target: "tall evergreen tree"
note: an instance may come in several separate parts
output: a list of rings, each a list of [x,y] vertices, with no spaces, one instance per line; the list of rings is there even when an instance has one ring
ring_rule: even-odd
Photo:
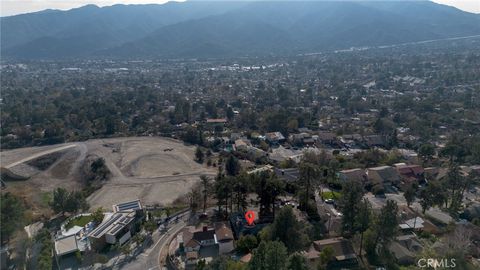
[[[203,175],[200,177],[202,187],[203,203],[203,213],[205,213],[206,212],[208,196],[210,192],[210,180],[207,176]]]
[[[278,241],[270,241],[268,242],[262,241],[258,247],[254,250],[252,258],[250,264],[250,269],[261,270],[286,270],[287,256],[287,250],[283,243]]]
[[[356,216],[356,229],[360,234],[360,242],[359,255],[362,259],[362,253],[364,238],[364,234],[365,232],[369,227],[371,223],[372,216],[371,209],[371,205],[369,201],[365,197],[360,203],[358,207],[358,213]]]
[[[279,212],[271,226],[270,234],[271,240],[280,241],[286,246],[289,252],[292,252],[301,250],[308,245],[310,241],[308,236],[305,231],[305,226],[300,222],[297,219],[293,212],[292,208],[287,206],[282,208]]]
[[[416,195],[416,190],[414,186],[415,185],[409,185],[405,191],[404,193],[404,197],[407,203],[407,206],[410,207],[410,206],[415,199]]]
[[[398,223],[398,208],[397,203],[391,200],[387,200],[386,205],[382,208],[378,217],[374,225],[375,238],[374,245],[376,247],[379,245],[381,249],[386,249],[388,245],[395,237],[397,233],[399,221]]]
[[[290,270],[308,270],[308,268],[305,256],[299,253],[294,253],[289,256],[287,264],[287,269]]]
[[[363,187],[359,182],[355,181],[349,181],[343,185],[342,190],[342,197],[339,204],[343,215],[342,218],[342,233],[346,235],[353,235],[356,229],[355,224],[356,216],[358,215],[360,203],[362,199],[363,195]]]
[[[201,148],[197,146],[196,149],[195,154],[195,158],[197,162],[202,163],[203,163],[204,159],[204,153]]]
[[[231,155],[230,155],[226,162],[225,167],[225,168],[227,175],[233,176],[237,175],[240,171],[240,164],[238,160],[235,156]]]
[[[300,165],[300,184],[302,185],[303,189],[303,198],[301,198],[301,204],[302,208],[307,209],[310,200],[310,196],[315,187],[318,182],[318,181],[320,174],[319,170],[317,166],[311,163],[307,162],[302,162]]]

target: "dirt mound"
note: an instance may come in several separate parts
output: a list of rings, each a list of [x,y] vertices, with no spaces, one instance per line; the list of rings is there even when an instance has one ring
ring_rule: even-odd
[[[68,151],[63,150],[65,151],[60,151],[51,153],[31,160],[26,162],[28,165],[36,168],[39,170],[43,171],[47,169],[61,157]]]
[[[39,170],[29,165],[25,164],[21,164],[17,165],[10,168],[2,168],[1,171],[1,179],[4,181],[20,181],[27,180],[31,177],[39,173]]]

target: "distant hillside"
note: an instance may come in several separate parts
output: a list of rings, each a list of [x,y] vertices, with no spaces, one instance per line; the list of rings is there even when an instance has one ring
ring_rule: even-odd
[[[427,1],[344,2],[304,1],[280,2],[212,2],[188,1],[181,3],[170,2],[162,5],[118,5],[101,8],[91,5],[67,11],[47,11],[1,18],[1,49],[3,58],[37,59],[84,58],[90,57],[127,58],[217,57],[277,54],[288,54],[363,46],[382,45],[480,34],[480,15],[464,12],[454,8]]]

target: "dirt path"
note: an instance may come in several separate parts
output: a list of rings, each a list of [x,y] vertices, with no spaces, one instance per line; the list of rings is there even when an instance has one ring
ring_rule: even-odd
[[[4,166],[3,167],[8,169],[18,165],[29,161],[40,157],[46,155],[56,152],[78,146],[75,144],[69,144],[71,145],[66,145],[40,152],[27,157],[17,161]]]

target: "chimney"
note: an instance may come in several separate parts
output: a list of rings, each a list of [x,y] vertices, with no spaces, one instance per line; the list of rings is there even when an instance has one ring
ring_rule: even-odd
[[[203,226],[203,232],[207,232],[208,228],[207,226]]]

